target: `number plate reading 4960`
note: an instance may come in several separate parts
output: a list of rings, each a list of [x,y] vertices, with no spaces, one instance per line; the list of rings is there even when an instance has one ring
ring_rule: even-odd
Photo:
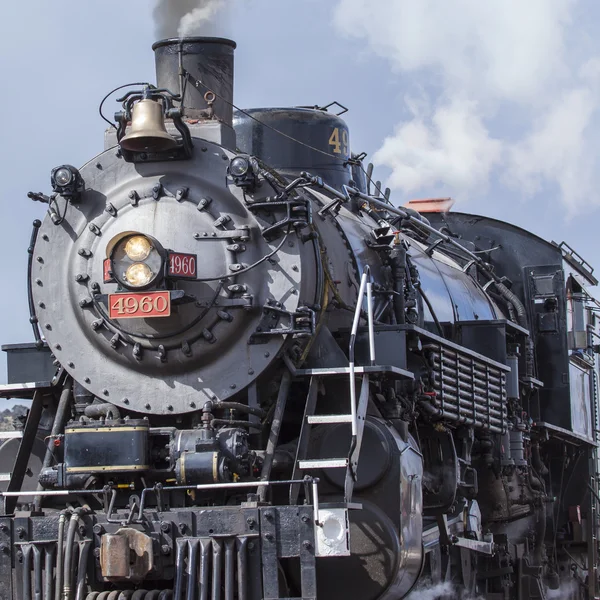
[[[180,278],[196,279],[197,273],[197,255],[181,253],[169,253],[169,261],[168,272],[169,276]]]
[[[156,291],[158,292],[134,293],[109,294],[109,315],[111,319],[137,318],[168,317],[171,313],[170,293],[167,291]]]

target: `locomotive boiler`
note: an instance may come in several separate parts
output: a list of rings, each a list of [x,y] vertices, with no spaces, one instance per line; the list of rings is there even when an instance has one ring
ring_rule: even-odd
[[[488,600],[598,597],[598,303],[587,289],[597,283],[591,266],[568,245],[551,243],[506,222],[450,211],[449,199],[416,201],[398,208],[351,147],[341,105],[238,110],[233,103],[233,41],[219,38],[177,38],[154,43],[158,83],[129,87],[105,136],[105,150],[80,168],[60,164],[50,174],[52,193],[32,192],[29,197],[47,205],[44,221],[35,221],[29,250],[28,289],[34,345],[8,346],[10,383],[0,388],[2,396],[33,398],[20,437],[0,447],[0,466],[5,470],[0,521],[0,599],[322,599],[389,600],[403,598],[421,586],[439,586],[440,597],[480,597]]]

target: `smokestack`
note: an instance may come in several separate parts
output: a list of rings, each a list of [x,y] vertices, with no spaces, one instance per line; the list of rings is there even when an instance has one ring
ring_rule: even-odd
[[[234,51],[236,43],[228,39],[212,37],[169,38],[156,42],[152,47],[155,53],[157,84],[159,88],[166,88],[177,95],[183,93],[183,115],[189,119],[206,119],[209,104],[205,98],[206,92],[213,91],[216,97],[212,106],[215,118],[232,128],[232,115],[234,60]]]

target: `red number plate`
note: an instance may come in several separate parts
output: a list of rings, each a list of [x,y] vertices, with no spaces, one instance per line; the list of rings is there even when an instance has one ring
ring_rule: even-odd
[[[171,310],[170,293],[167,291],[158,291],[156,292],[126,293],[110,294],[108,299],[109,303],[109,315],[111,319],[137,318],[166,317],[170,316]]]
[[[196,279],[197,275],[197,255],[181,253],[169,253],[169,265],[168,274],[172,277]]]
[[[104,276],[103,279],[104,283],[108,283],[113,282],[115,281],[112,275],[111,266],[111,260],[109,259],[105,259],[103,265]]]

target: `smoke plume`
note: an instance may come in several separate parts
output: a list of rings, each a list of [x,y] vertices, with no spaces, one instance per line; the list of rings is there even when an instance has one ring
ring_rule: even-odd
[[[333,21],[338,31],[347,37],[362,40],[367,51],[383,57],[397,73],[403,88],[404,101],[399,101],[396,127],[376,154],[373,161],[391,169],[390,186],[407,194],[445,193],[464,198],[480,196],[490,183],[521,198],[559,196],[571,214],[600,205],[600,172],[595,162],[600,150],[600,39],[592,33],[599,17],[598,5],[588,0],[455,0],[446,3],[435,0],[337,0]]]
[[[217,28],[218,24],[216,17],[225,4],[225,0],[157,0],[153,13],[156,39],[197,35],[212,35],[218,32]]]

